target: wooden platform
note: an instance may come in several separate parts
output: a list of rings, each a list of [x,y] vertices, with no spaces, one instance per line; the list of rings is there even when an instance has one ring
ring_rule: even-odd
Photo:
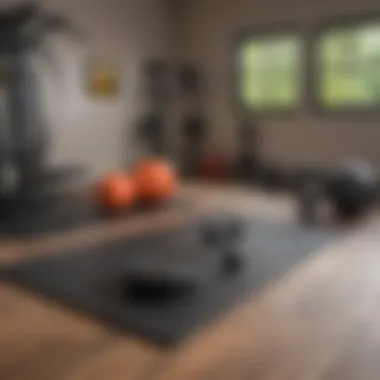
[[[103,327],[92,320],[8,286],[0,285],[0,380],[107,380],[132,379],[193,380],[209,379],[318,380],[380,379],[380,217],[373,216],[359,225],[343,240],[315,254],[286,277],[271,286],[259,297],[237,307],[228,317],[194,336],[179,349],[173,352],[155,349],[147,344]],[[182,211],[160,212],[153,216],[96,225],[62,235],[25,241],[0,241],[0,262],[5,263],[64,248],[75,247],[128,234],[134,234],[178,224],[212,208],[234,210],[270,218],[292,218],[292,203],[285,197],[260,195],[238,188],[216,189],[198,186],[190,186],[184,189],[184,196],[193,200],[194,206]]]

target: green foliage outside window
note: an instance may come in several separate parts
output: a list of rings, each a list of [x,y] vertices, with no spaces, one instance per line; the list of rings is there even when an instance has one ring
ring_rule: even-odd
[[[363,23],[347,26],[341,26],[327,29],[320,34],[315,46],[316,68],[315,78],[308,78],[315,81],[315,97],[320,105],[329,109],[360,108],[380,107],[380,22],[376,23]],[[257,111],[295,109],[299,104],[304,90],[302,67],[305,57],[301,50],[301,40],[294,35],[285,34],[247,38],[239,47],[239,92],[240,100],[245,108]]]
[[[295,36],[282,36],[247,39],[241,46],[239,59],[240,65],[240,81],[239,85],[241,101],[246,108],[257,110],[257,111],[279,109],[293,109],[298,105],[300,98],[301,57],[300,46],[300,41]]]
[[[322,106],[332,109],[354,107],[372,107],[380,105],[380,25],[378,23],[332,29],[321,36],[317,48],[318,69],[317,76],[317,97]]]

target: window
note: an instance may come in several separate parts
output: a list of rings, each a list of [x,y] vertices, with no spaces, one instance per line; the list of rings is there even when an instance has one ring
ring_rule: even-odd
[[[323,32],[318,39],[316,48],[317,58],[316,85],[316,94],[319,105],[329,109],[375,107],[380,107],[380,22],[375,23],[364,23],[341,27],[331,28]]]
[[[298,105],[301,95],[300,76],[301,62],[300,40],[293,35],[270,35],[258,38],[253,37],[244,40],[239,49],[239,78],[238,89],[240,100],[244,107],[250,109],[257,111],[280,110],[288,110],[293,109]]]

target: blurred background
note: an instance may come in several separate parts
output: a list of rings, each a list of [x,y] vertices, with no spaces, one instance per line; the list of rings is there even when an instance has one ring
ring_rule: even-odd
[[[190,291],[200,284],[201,303],[214,305],[214,294],[204,297],[203,286],[208,286],[208,266],[203,264],[206,251],[217,253],[210,266],[218,271],[215,290],[228,296],[239,293],[240,288],[231,292],[223,276],[232,274],[248,290],[245,273],[258,283],[295,261],[342,234],[348,220],[358,220],[378,209],[374,205],[380,198],[380,0],[40,0],[32,2],[0,0],[0,264],[24,260],[49,252],[64,251],[70,254],[41,270],[32,268],[30,289],[46,284],[41,294],[73,297],[72,305],[97,314],[123,313],[134,270],[142,279],[142,293],[161,294],[190,283]],[[189,372],[189,376],[202,376],[221,359],[242,375],[256,378],[277,361],[273,374],[300,369],[318,371],[326,364],[334,375],[328,355],[332,353],[339,364],[368,358],[355,348],[369,353],[377,369],[376,357],[363,343],[376,350],[376,324],[370,319],[378,310],[378,266],[377,227],[375,223],[369,239],[357,237],[357,242],[368,240],[369,247],[354,244],[352,250],[338,247],[313,271],[305,271],[305,281],[291,282],[290,293],[280,293],[272,310],[265,302],[262,314],[255,304],[243,319],[238,315],[236,330],[228,328],[203,351],[190,350],[190,361],[173,361],[175,368]],[[0,341],[9,352],[0,362],[0,378],[55,379],[57,370],[74,379],[118,378],[121,366],[131,376],[145,377],[168,366],[168,356],[160,354],[164,366],[141,345],[136,350],[118,334],[88,330],[62,316],[60,310],[42,312],[25,297],[0,288],[0,300],[4,306],[4,326]],[[164,324],[144,306],[136,315],[129,299],[133,325],[160,332],[188,328],[181,321],[185,314],[190,326],[198,306],[178,304],[162,313]],[[194,222],[184,236],[175,229],[157,239],[146,238],[147,245],[128,245],[130,236],[168,229],[213,210],[225,210],[243,218]],[[171,265],[170,255],[177,251],[197,260],[188,278],[183,263]],[[142,249],[149,253],[140,268],[129,268],[124,260],[131,252],[141,257]],[[252,238],[252,267],[246,263],[239,246]],[[28,284],[29,271],[15,269],[8,280]],[[217,375],[234,378],[223,366],[215,365]],[[245,227],[244,214],[253,216],[252,230]],[[258,364],[254,372],[246,372],[245,362]],[[357,374],[348,363],[340,374]],[[90,372],[82,372],[81,353]],[[234,184],[248,184],[246,193]],[[79,376],[68,374],[79,365]],[[191,365],[204,366],[202,371],[192,370]],[[104,299],[104,311],[96,305]],[[199,280],[198,269],[207,280]],[[310,324],[315,331],[304,329]]]
[[[67,18],[86,37],[81,42],[74,41],[63,33],[57,33],[46,36],[43,42],[43,48],[33,50],[30,55],[31,62],[38,76],[38,94],[41,98],[40,104],[49,129],[49,146],[48,160],[53,165],[79,164],[86,167],[84,182],[90,182],[106,171],[127,162],[135,146],[129,136],[132,126],[143,110],[142,95],[139,90],[141,66],[145,60],[153,58],[171,58],[171,30],[170,7],[163,1],[121,1],[117,0],[53,1],[48,0],[37,3],[43,10],[57,13]],[[87,83],[92,65],[108,65],[117,70],[119,87],[117,96],[107,99],[89,96]],[[9,1],[0,1],[3,9],[25,2]],[[49,60],[45,59],[45,54],[42,50],[49,50]]]
[[[41,112],[49,133],[47,157],[50,166],[80,165],[86,169],[80,183],[87,185],[109,171],[121,166],[127,166],[142,154],[141,141],[154,134],[161,138],[161,152],[182,166],[193,166],[189,162],[207,156],[222,158],[231,165],[246,151],[276,165],[291,167],[306,165],[328,167],[348,157],[360,157],[380,169],[379,135],[380,106],[380,22],[376,15],[380,10],[380,5],[374,0],[295,1],[205,0],[83,0],[74,1],[42,0],[36,3],[44,10],[66,17],[86,37],[78,43],[59,32],[45,37],[42,48],[30,50],[30,61],[37,76]],[[149,96],[146,66],[158,66],[153,78],[161,78],[164,88]],[[96,95],[95,75],[107,77],[111,94]],[[5,9],[21,2],[1,0],[1,7]],[[194,79],[186,86],[186,71],[191,66]],[[2,101],[3,126],[9,117],[7,108]],[[144,138],[136,139],[136,130],[141,135],[143,118],[145,122]],[[243,137],[248,128],[252,132],[249,138]],[[45,59],[43,50],[49,50],[49,60]],[[184,70],[185,80],[181,88],[181,74]]]

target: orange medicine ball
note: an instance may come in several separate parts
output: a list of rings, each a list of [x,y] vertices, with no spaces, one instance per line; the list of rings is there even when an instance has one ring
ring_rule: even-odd
[[[109,210],[119,210],[130,207],[134,205],[136,200],[136,186],[135,182],[132,177],[129,176],[124,173],[120,172],[121,173],[113,173],[107,176],[100,181],[97,197],[102,208]]]
[[[135,177],[139,199],[145,202],[157,203],[166,201],[172,199],[175,195],[178,187],[176,173],[173,165],[164,160],[156,159],[148,159],[139,163],[135,171]]]

